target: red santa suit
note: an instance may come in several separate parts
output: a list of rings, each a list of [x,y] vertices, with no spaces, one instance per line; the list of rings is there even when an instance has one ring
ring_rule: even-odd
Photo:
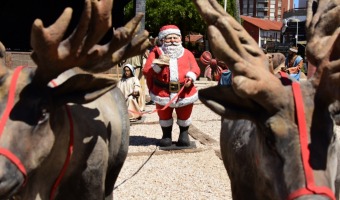
[[[156,108],[160,109],[166,105],[170,101],[178,95],[178,91],[170,91],[169,87],[173,86],[168,83],[179,83],[180,88],[185,88],[183,90],[172,104],[170,104],[169,108],[163,111],[158,111],[161,126],[168,126],[172,125],[172,112],[175,107],[178,119],[177,123],[181,126],[189,126],[191,123],[190,117],[193,103],[198,99],[198,93],[196,88],[193,83],[190,87],[185,87],[184,86],[185,81],[189,78],[194,82],[200,74],[200,69],[192,53],[188,50],[184,48],[176,55],[170,59],[169,65],[161,65],[153,64],[154,59],[159,57],[164,53],[160,47],[155,47],[150,53],[143,69],[143,72],[146,78],[151,98],[156,104]]]

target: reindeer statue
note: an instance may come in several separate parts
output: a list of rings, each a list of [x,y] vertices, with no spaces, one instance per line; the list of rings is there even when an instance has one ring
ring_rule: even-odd
[[[1,115],[0,128],[0,199],[23,199],[27,200],[42,199],[71,199],[94,200],[103,199],[112,200],[112,193],[115,182],[126,158],[129,144],[129,125],[128,114],[123,95],[116,86],[117,81],[108,75],[78,72],[69,77],[64,72],[77,67],[89,72],[102,72],[107,70],[124,59],[144,52],[149,46],[148,35],[146,31],[136,35],[139,30],[138,25],[143,15],[139,14],[124,26],[114,31],[111,41],[103,45],[97,44],[111,26],[111,13],[113,0],[85,0],[84,10],[78,25],[71,35],[65,36],[66,30],[70,22],[72,14],[72,8],[66,8],[54,24],[46,28],[40,19],[35,20],[31,34],[32,57],[38,68],[18,67],[14,70],[8,69],[0,61],[0,111]],[[4,48],[0,44],[0,55],[4,55]]]
[[[340,124],[340,7],[340,0],[312,0],[308,2],[308,11],[306,24],[307,32],[307,56],[310,62],[318,68],[311,79],[296,82],[281,72],[281,79],[270,73],[268,59],[255,41],[235,19],[231,16],[214,0],[193,0],[201,15],[208,26],[208,34],[211,48],[215,56],[225,62],[233,74],[232,86],[217,86],[205,89],[199,91],[200,100],[206,105],[221,116],[222,126],[220,136],[220,142],[222,158],[230,179],[233,199],[269,199],[273,200],[292,199],[313,199],[317,200],[326,199],[335,199],[335,194],[340,176],[340,156],[339,141],[335,127]]]

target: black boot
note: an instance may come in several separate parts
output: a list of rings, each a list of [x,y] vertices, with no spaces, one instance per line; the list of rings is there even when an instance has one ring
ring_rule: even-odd
[[[163,134],[162,139],[161,139],[159,144],[161,147],[165,147],[173,145],[172,144],[172,126],[168,126],[170,127],[161,127],[162,129]]]
[[[188,133],[189,126],[184,127],[180,126],[179,125],[180,130],[180,134],[178,139],[177,146],[190,146],[190,141]]]

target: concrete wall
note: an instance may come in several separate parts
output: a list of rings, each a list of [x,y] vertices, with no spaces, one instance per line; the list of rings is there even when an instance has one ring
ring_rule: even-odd
[[[31,52],[15,52],[7,51],[6,53],[5,64],[10,68],[14,68],[18,66],[24,66],[35,67],[36,65],[31,58]]]
[[[31,58],[31,52],[15,52],[7,51],[6,53],[6,57],[5,62],[8,67],[13,69],[14,68],[18,66],[23,66],[36,67],[36,65]],[[117,77],[118,80],[120,78],[122,74],[122,70],[120,67],[116,66],[112,67],[114,68],[109,69],[106,73],[115,74]],[[205,65],[204,67],[198,58],[196,60],[201,70],[200,78],[204,76]]]

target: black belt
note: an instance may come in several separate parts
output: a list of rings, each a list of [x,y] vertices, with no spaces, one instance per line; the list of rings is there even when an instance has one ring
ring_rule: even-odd
[[[171,81],[169,83],[165,83],[160,81],[157,79],[153,79],[154,84],[159,87],[162,88],[169,90],[169,92],[173,92],[174,93],[179,91],[182,86],[183,88],[184,83],[177,82]]]

